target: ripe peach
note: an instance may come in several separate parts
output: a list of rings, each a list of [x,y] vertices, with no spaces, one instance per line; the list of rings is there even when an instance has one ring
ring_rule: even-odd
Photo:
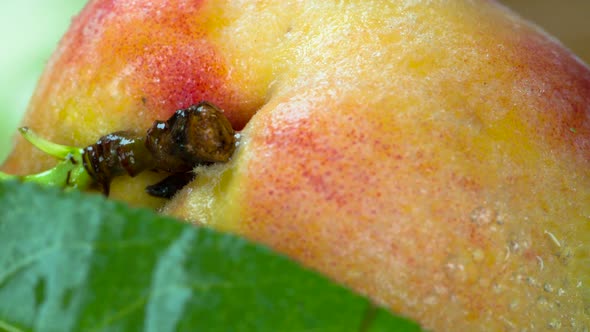
[[[174,111],[206,99],[222,107],[235,128],[242,129],[240,145],[230,163],[197,168],[198,177],[164,207],[163,212],[200,224],[240,234],[268,245],[436,331],[568,329],[581,332],[590,327],[590,173],[590,69],[558,43],[493,1],[251,1],[162,0],[144,1],[93,0],[75,20],[40,81],[24,123],[52,141],[82,146],[109,132],[128,128],[145,129],[156,119],[166,118]],[[12,173],[38,171],[52,164],[19,140],[3,169]],[[139,189],[158,175],[148,174],[138,179],[121,179],[111,187],[115,196],[131,202],[156,207],[164,202],[149,199]]]

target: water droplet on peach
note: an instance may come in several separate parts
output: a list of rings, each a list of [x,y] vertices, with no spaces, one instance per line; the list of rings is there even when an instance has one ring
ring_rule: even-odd
[[[553,319],[552,318],[548,324],[548,327],[551,329],[557,330],[555,329],[560,329],[562,324],[560,320],[556,318]]]
[[[517,254],[521,251],[521,247],[519,243],[517,241],[511,240],[513,241],[509,241],[508,246],[509,249],[511,253],[516,254]]]
[[[509,309],[512,311],[516,311],[518,309],[519,305],[519,304],[518,300],[516,300],[512,301],[509,305]]]
[[[529,277],[526,278],[526,281],[528,285],[533,286],[537,286],[537,282],[535,278],[529,276]]]
[[[545,291],[550,293],[553,292],[553,286],[551,284],[547,283],[545,283],[543,287],[543,288]]]
[[[473,223],[479,226],[487,225],[496,219],[496,215],[495,211],[491,209],[486,207],[481,206],[476,208],[471,212],[470,218]]]

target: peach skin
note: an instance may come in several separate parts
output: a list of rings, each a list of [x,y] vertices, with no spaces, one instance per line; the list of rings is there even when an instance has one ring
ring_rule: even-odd
[[[588,331],[590,323],[590,69],[561,44],[492,0],[409,1],[209,1],[169,0],[143,1],[93,0],[76,19],[48,65],[30,105],[24,124],[45,137],[62,144],[83,146],[112,131],[125,129],[146,130],[154,120],[168,118],[175,110],[206,100],[222,108],[241,138],[230,162],[195,168],[198,177],[169,201],[147,197],[142,188],[163,174],[149,173],[136,178],[120,178],[112,184],[113,197],[138,205],[149,206],[192,223],[236,233],[269,246],[435,331],[536,331],[551,330]],[[14,150],[2,170],[28,174],[51,166],[51,161],[18,138]]]

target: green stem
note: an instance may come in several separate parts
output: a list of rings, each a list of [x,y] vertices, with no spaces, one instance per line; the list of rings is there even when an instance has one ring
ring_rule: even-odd
[[[22,136],[34,146],[40,150],[60,160],[61,160],[54,168],[35,174],[20,176],[7,174],[0,171],[0,181],[12,180],[16,180],[24,182],[34,182],[42,185],[57,186],[69,189],[84,189],[90,186],[93,182],[93,180],[86,170],[83,164],[83,149],[75,147],[60,145],[46,140],[38,136],[27,127],[18,128]]]
[[[58,159],[63,160],[67,159],[69,155],[74,155],[82,153],[82,149],[75,147],[68,146],[57,144],[42,138],[37,135],[31,130],[27,127],[22,127],[18,129],[18,130],[24,138],[28,141],[34,146],[40,150]]]

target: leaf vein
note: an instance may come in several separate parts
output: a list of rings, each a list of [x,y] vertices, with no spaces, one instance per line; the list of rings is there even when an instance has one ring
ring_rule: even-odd
[[[24,332],[24,330],[22,330],[19,328],[1,319],[0,320],[0,330],[4,330],[8,332]]]
[[[55,251],[59,250],[62,246],[53,246],[51,247],[42,249],[38,251],[33,254],[26,256],[18,262],[8,267],[4,273],[0,274],[0,287],[14,274],[39,260],[41,258]]]
[[[155,240],[150,241],[124,241],[112,243],[88,242],[81,242],[67,245],[59,244],[44,248],[32,254],[26,256],[21,259],[7,268],[4,272],[0,274],[0,286],[4,284],[10,277],[19,271],[33,264],[42,258],[56,251],[62,251],[87,249],[96,250],[121,249],[142,246],[149,247],[163,240]]]

